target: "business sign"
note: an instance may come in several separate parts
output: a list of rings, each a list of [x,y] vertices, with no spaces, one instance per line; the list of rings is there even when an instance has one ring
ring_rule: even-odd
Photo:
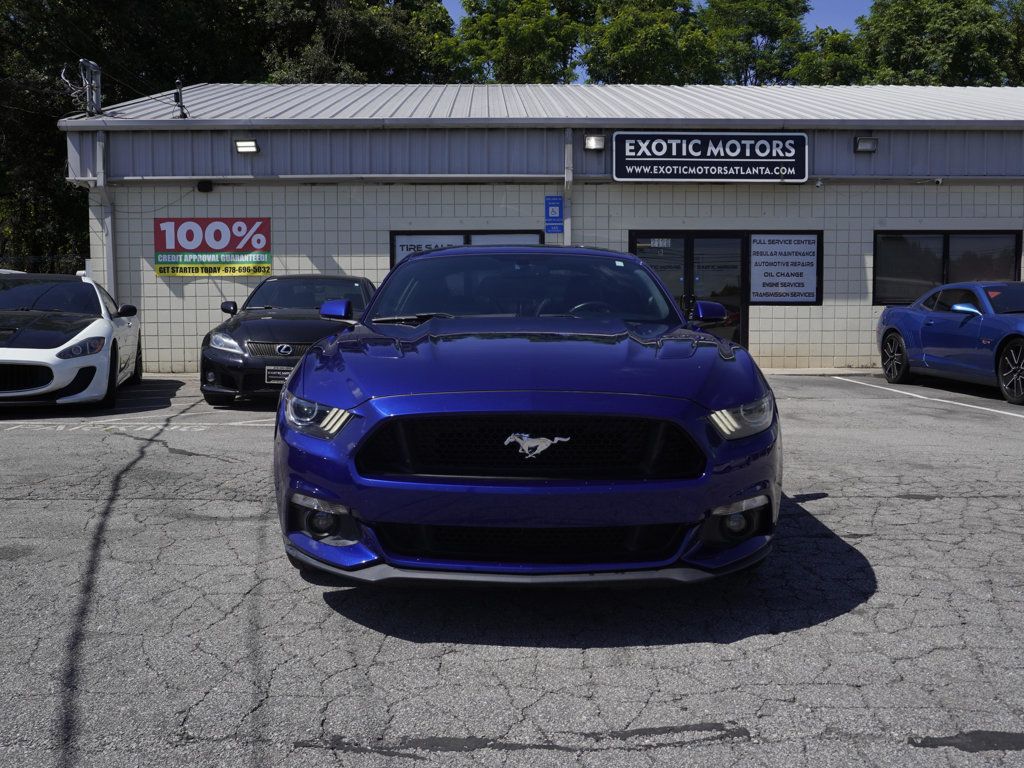
[[[155,273],[159,276],[171,277],[272,275],[272,262],[269,218],[234,217],[230,218],[194,218],[154,218]]]
[[[814,233],[785,233],[781,234],[751,234],[750,239],[750,304],[821,304],[821,278],[820,249],[819,235]]]
[[[558,195],[544,197],[545,211],[545,233],[552,234],[559,234],[564,232],[564,200],[562,196]]]
[[[408,256],[420,252],[454,246],[461,246],[465,244],[465,235],[461,233],[425,233],[421,234],[398,234],[394,236],[394,264],[398,263]]]
[[[807,135],[800,133],[723,133],[701,132],[616,132],[613,137],[613,177],[616,181],[707,182],[804,182],[808,180]]]
[[[416,253],[448,247],[468,245],[536,245],[542,243],[542,234],[538,231],[506,232],[497,231],[491,232],[420,232],[392,233],[392,266],[396,265],[405,258]]]

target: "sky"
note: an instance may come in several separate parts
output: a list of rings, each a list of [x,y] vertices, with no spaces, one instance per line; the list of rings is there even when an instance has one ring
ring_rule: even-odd
[[[871,4],[871,0],[811,0],[812,9],[805,19],[805,23],[808,28],[831,26],[841,29],[854,29],[857,17],[866,14]],[[461,0],[442,0],[456,24],[464,14],[462,9]]]

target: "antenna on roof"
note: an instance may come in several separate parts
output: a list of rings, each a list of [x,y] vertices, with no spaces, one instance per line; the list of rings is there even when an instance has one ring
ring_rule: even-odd
[[[178,109],[178,113],[175,117],[179,119],[187,119],[189,116],[188,111],[184,105],[183,100],[183,81],[180,76],[175,82],[176,90],[173,98]]]
[[[102,114],[102,83],[101,70],[98,64],[93,61],[85,59],[79,59],[79,72],[85,92],[85,99],[86,113],[90,116]]]

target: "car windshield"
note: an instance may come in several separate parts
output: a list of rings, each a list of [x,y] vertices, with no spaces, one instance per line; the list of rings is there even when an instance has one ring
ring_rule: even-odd
[[[307,279],[284,279],[270,278],[256,288],[245,304],[245,308],[272,308],[317,310],[326,300],[346,299],[352,302],[354,311],[361,311],[365,305],[362,288],[359,281],[333,278],[320,278],[312,277]]]
[[[43,278],[5,278],[0,275],[0,310],[15,311],[60,311],[97,317],[101,316],[100,306],[96,291],[92,285],[76,280],[58,280]]]
[[[1024,284],[1019,283],[1000,285],[988,286],[984,289],[996,314],[1007,314],[1024,313]]]
[[[611,317],[641,323],[673,323],[679,320],[669,299],[645,267],[630,259],[578,254],[526,254],[503,253],[428,257],[404,263],[379,290],[370,321],[415,322],[436,316],[563,317]]]

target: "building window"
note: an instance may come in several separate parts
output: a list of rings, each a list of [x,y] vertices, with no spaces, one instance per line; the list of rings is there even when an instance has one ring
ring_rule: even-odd
[[[910,304],[930,289],[943,283],[978,280],[1018,280],[1020,273],[1021,240],[1019,232],[971,232],[953,233],[919,232],[876,232],[873,275],[873,305],[900,305]]]

